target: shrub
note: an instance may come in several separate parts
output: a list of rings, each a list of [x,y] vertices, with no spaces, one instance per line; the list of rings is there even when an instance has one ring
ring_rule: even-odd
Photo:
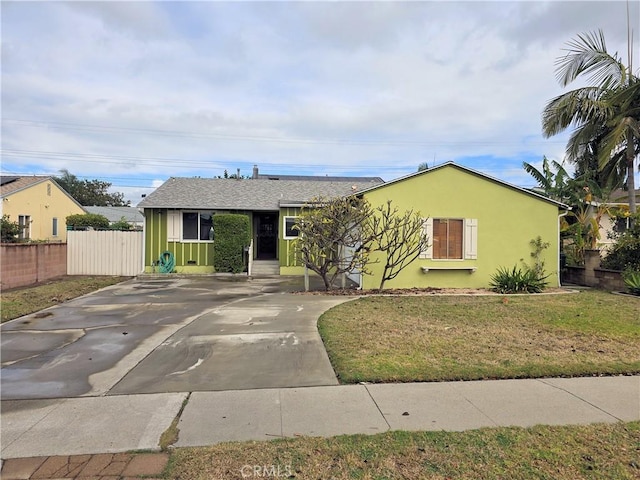
[[[632,220],[632,224],[630,228],[623,232],[615,235],[616,241],[602,262],[602,267],[610,269],[622,271],[629,270],[640,271],[640,215],[636,215]]]
[[[539,293],[544,290],[547,284],[546,279],[549,276],[540,276],[534,269],[528,268],[521,269],[514,265],[512,270],[502,267],[498,269],[496,273],[492,275],[490,284],[493,290],[502,294],[527,293]]]
[[[132,225],[128,222],[124,216],[120,218],[120,220],[110,225],[111,230],[128,231],[132,229]]]
[[[97,214],[74,214],[66,217],[66,225],[75,229],[86,229],[87,227],[91,227],[95,229],[109,229],[109,221],[105,216]]]
[[[244,248],[250,244],[250,224],[248,216],[240,214],[221,214],[213,216],[214,240],[214,267],[216,272],[223,272],[240,273],[245,269],[244,258]]]
[[[623,279],[628,289],[632,294],[640,296],[640,270],[628,270],[623,273]]]
[[[5,214],[6,215],[2,215],[0,227],[1,237],[1,241],[4,243],[13,243],[18,242],[18,236],[21,232],[21,228],[18,222],[14,222],[10,220],[9,216]]]

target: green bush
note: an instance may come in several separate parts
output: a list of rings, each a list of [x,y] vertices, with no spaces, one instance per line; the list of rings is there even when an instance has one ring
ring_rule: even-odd
[[[632,218],[632,226],[622,233],[616,234],[616,241],[609,252],[603,260],[601,264],[603,268],[622,271],[629,270],[640,271],[640,213]]]
[[[640,270],[635,271],[633,270],[628,270],[623,273],[623,279],[628,289],[632,294],[640,296]]]
[[[0,227],[1,237],[1,241],[4,243],[13,243],[18,242],[18,236],[21,232],[21,228],[18,223],[10,220],[9,216],[5,214],[6,215],[2,215]]]
[[[114,230],[123,231],[127,231],[132,230],[132,225],[126,220],[124,216],[120,218],[120,220],[110,225],[110,229]]]
[[[546,279],[549,276],[540,276],[534,269],[528,268],[521,269],[514,265],[512,270],[502,267],[498,269],[496,273],[492,275],[490,284],[493,290],[502,294],[527,293],[539,293],[544,290],[547,284]]]
[[[74,229],[86,229],[87,227],[91,227],[95,229],[109,229],[109,221],[105,216],[97,214],[74,214],[66,217],[66,223],[67,227],[71,227]]]
[[[216,272],[224,272],[239,273],[245,270],[244,253],[244,248],[250,244],[250,224],[248,216],[240,214],[221,214],[213,216],[214,240],[214,267]]]

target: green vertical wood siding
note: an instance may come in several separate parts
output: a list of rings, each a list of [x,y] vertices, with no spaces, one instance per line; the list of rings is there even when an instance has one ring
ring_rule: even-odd
[[[212,242],[168,242],[167,237],[167,209],[145,209],[146,228],[145,245],[145,270],[152,271],[152,262],[157,262],[162,252],[169,251],[174,254],[176,269],[179,273],[205,273],[214,271],[213,262],[214,250]],[[192,260],[196,263],[188,263]]]
[[[279,258],[281,267],[301,267],[302,265],[297,257],[295,250],[295,240],[286,240],[283,238],[285,233],[284,222],[284,217],[299,216],[301,209],[293,207],[280,208],[279,223]]]

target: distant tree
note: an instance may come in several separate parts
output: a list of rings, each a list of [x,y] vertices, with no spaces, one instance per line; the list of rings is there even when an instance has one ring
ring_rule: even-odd
[[[406,211],[402,216],[396,207],[392,208],[390,199],[385,205],[378,207],[375,211],[375,215],[371,217],[373,235],[375,239],[372,249],[383,253],[384,257],[383,262],[384,266],[379,289],[382,290],[386,281],[394,279],[404,268],[417,259],[421,252],[425,250],[428,244],[428,239],[424,231],[424,220],[420,214],[411,210]]]
[[[247,176],[239,174],[239,170],[238,168],[238,173],[230,174],[228,173],[227,169],[225,169],[222,176],[218,174],[217,178],[222,179],[251,179],[252,177],[247,175]]]
[[[417,171],[419,172],[424,171],[429,169],[427,161],[419,164],[418,169]]]
[[[8,215],[4,214],[2,217],[0,225],[1,239],[2,243],[16,243],[18,240],[18,236],[21,231],[21,228],[18,222],[11,221]]]
[[[74,214],[66,217],[66,225],[75,229],[84,229],[88,227],[96,229],[109,229],[109,221],[105,216],[97,214]]]
[[[130,201],[124,201],[124,194],[118,192],[112,193],[108,193],[108,189],[112,184],[108,182],[97,180],[81,180],[67,170],[63,169],[59,171],[61,175],[54,178],[57,183],[79,203],[84,206],[130,206]]]

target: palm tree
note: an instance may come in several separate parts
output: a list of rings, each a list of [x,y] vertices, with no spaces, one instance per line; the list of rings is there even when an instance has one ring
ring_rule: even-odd
[[[568,44],[567,54],[556,60],[556,75],[562,86],[566,86],[578,78],[586,77],[588,85],[565,93],[551,100],[544,109],[542,117],[543,132],[546,137],[554,136],[573,125],[574,129],[569,139],[566,150],[569,161],[579,163],[590,149],[596,152],[600,172],[616,172],[623,166],[626,171],[626,184],[629,194],[629,207],[631,214],[636,212],[634,173],[636,156],[640,150],[640,78],[632,73],[631,55],[629,55],[629,65],[625,66],[619,56],[608,54],[603,32],[581,34]]]

